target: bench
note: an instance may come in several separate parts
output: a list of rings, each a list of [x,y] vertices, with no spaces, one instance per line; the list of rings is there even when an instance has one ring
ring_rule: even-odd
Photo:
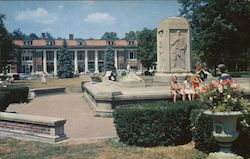
[[[31,96],[36,97],[34,96],[39,96],[51,94],[64,93],[65,93],[65,87],[51,87],[49,88],[42,88],[32,89],[30,90],[31,94]]]
[[[10,137],[23,140],[30,140],[43,142],[50,143],[55,143],[62,140],[67,139],[67,138],[64,132],[64,125],[67,119],[40,116],[23,114],[12,113],[0,112],[0,136],[5,137]]]

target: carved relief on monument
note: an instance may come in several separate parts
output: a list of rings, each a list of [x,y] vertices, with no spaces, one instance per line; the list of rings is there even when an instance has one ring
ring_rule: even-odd
[[[181,30],[171,29],[170,32],[170,45],[171,69],[174,70],[185,70],[186,64],[186,60],[187,44],[187,30]]]
[[[159,66],[159,71],[162,72],[163,72],[164,66],[164,62],[165,62],[164,58],[164,54],[163,41],[163,34],[164,34],[163,30],[162,30],[158,32],[159,38],[158,37],[159,43],[158,54],[159,58],[158,56],[159,61],[158,65],[159,64],[158,68]]]

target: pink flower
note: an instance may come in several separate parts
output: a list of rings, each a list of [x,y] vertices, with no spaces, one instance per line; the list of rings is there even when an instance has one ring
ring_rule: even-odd
[[[218,90],[221,94],[223,91],[223,87],[220,83],[218,86]]]

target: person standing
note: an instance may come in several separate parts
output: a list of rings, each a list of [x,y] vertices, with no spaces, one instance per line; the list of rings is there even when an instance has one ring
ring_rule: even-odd
[[[43,71],[41,80],[42,84],[47,84],[47,80],[48,76],[46,72]]]

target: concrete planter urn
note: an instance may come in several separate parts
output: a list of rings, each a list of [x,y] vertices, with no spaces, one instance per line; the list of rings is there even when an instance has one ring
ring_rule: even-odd
[[[239,111],[225,112],[213,112],[209,110],[205,111],[203,113],[211,117],[213,122],[213,131],[212,133],[216,140],[217,141],[218,141],[220,148],[220,152],[210,153],[208,158],[215,159],[243,159],[243,157],[239,156],[236,154],[232,153],[231,149],[232,143],[232,142],[238,138],[239,134],[236,129],[237,122],[238,116],[239,118],[242,114],[243,113]]]

